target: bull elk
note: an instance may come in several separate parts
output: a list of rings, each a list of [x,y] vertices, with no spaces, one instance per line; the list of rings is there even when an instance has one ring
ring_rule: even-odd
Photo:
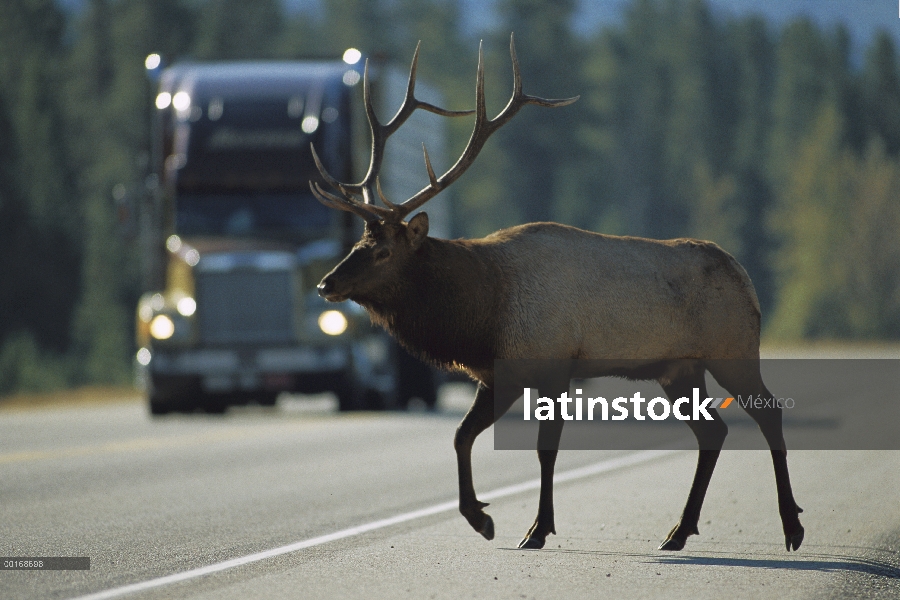
[[[609,365],[609,359],[629,359],[639,366],[623,373],[631,378],[658,380],[671,402],[697,388],[704,396],[706,370],[735,397],[739,393],[770,397],[759,371],[760,308],[748,275],[733,257],[712,243],[688,239],[660,240],[604,235],[554,223],[533,223],[501,230],[481,239],[444,240],[428,237],[428,217],[423,211],[404,222],[405,218],[459,178],[473,162],[489,137],[528,103],[546,107],[564,107],[578,99],[550,100],[524,94],[512,37],[510,47],[514,79],[512,98],[499,115],[489,121],[485,109],[483,54],[479,47],[474,130],[459,160],[438,178],[423,146],[429,185],[398,205],[385,198],[377,179],[387,140],[417,108],[448,117],[470,114],[474,111],[448,111],[414,98],[418,47],[413,59],[405,101],[388,124],[379,123],[372,107],[367,74],[364,83],[364,102],[373,140],[370,167],[360,184],[341,183],[330,176],[312,150],[322,177],[335,191],[328,191],[318,182],[309,183],[314,194],[324,205],[356,214],[365,220],[364,234],[351,251],[318,285],[319,295],[332,302],[353,300],[412,352],[435,364],[464,371],[478,383],[473,404],[459,425],[454,440],[458,464],[460,513],[488,541],[494,537],[494,523],[475,494],[471,466],[473,441],[515,402],[523,388],[498,389],[495,385],[495,359],[592,359],[585,364]],[[712,421],[687,421],[700,445],[695,475],[681,518],[662,543],[661,550],[680,550],[697,528],[702,503],[728,429],[714,409]],[[774,464],[779,510],[788,551],[799,549],[804,533],[790,484],[780,408],[747,408],[765,436]],[[541,473],[538,515],[519,547],[538,549],[555,530],[552,485],[562,421],[541,421],[538,452]],[[567,390],[574,372],[562,374],[539,392],[552,398]],[[610,375],[615,371],[601,366],[579,377]],[[384,206],[375,205],[376,194]]]

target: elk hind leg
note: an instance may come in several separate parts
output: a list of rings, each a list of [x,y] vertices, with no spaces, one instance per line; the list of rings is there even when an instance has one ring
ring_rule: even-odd
[[[698,525],[701,508],[718,458],[728,430],[727,426],[714,409],[707,409],[714,420],[686,421],[698,441],[699,451],[697,466],[687,501],[679,521],[659,547],[660,550],[675,551],[682,550],[689,535],[699,535]],[[672,403],[681,397],[693,398],[693,388],[698,388],[701,401],[707,396],[703,369],[662,386]]]
[[[553,479],[556,460],[564,422],[560,414],[556,414],[554,419],[542,421],[539,426],[538,441],[538,455],[541,473],[541,482],[538,513],[534,522],[518,546],[523,549],[541,549],[545,544],[548,534],[556,534],[554,518],[553,493]],[[542,390],[542,395],[554,400],[567,390],[567,386],[550,389]]]
[[[775,405],[772,395],[762,381],[758,360],[730,360],[728,361],[715,361],[709,365],[710,372],[725,389],[736,398],[740,395],[756,398],[768,399],[764,406],[759,407],[742,404],[743,408],[758,425],[766,440],[770,450],[774,467],[779,508],[787,550],[797,550],[803,541],[804,531],[799,519],[799,514],[803,510],[795,503],[787,465],[787,451],[783,436],[782,409]]]

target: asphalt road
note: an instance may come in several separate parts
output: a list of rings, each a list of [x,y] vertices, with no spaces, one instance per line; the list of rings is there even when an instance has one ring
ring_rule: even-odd
[[[444,410],[438,413],[334,414],[329,400],[288,399],[273,410],[234,410],[224,417],[182,416],[151,420],[142,405],[130,403],[0,412],[0,556],[89,556],[89,571],[0,571],[0,598],[71,598],[105,592],[97,597],[156,598],[746,598],[900,597],[900,452],[791,452],[789,459],[795,495],[804,512],[805,540],[799,552],[786,554],[776,506],[774,479],[767,452],[727,451],[719,461],[702,514],[700,531],[681,553],[661,553],[655,549],[681,513],[696,462],[694,451],[638,453],[572,451],[560,454],[557,471],[570,479],[556,485],[556,534],[540,552],[514,549],[536,514],[538,464],[533,451],[493,451],[490,431],[482,436],[473,453],[476,487],[483,499],[495,490],[490,509],[498,535],[490,543],[474,532],[455,509],[457,486],[452,436],[470,391],[458,387],[442,389]]]

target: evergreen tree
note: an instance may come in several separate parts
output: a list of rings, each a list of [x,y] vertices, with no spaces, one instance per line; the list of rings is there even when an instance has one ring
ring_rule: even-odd
[[[842,118],[846,118],[845,91],[841,86],[848,82],[847,64],[848,42],[845,34],[839,30],[830,38],[822,33],[812,22],[802,19],[789,24],[781,34],[776,51],[776,72],[774,89],[772,97],[772,124],[769,138],[770,148],[768,169],[777,184],[788,176],[797,145],[812,128],[813,122],[826,103],[834,103]],[[848,132],[844,130],[842,135],[847,136]]]
[[[605,33],[593,41],[588,76],[588,92],[593,114],[592,138],[599,144],[597,160],[611,167],[606,178],[593,188],[606,188],[607,203],[618,205],[616,222],[624,223],[624,233],[661,238],[690,234],[701,236],[724,233],[710,225],[714,216],[733,212],[731,193],[721,194],[736,187],[728,179],[735,125],[735,96],[739,93],[722,35],[703,2],[637,0],[629,6],[622,30]],[[738,240],[734,230],[742,221],[738,218],[727,227],[729,239]],[[707,201],[709,205],[695,211],[698,201]]]
[[[0,346],[16,332],[28,332],[39,350],[65,351],[69,341],[68,329],[79,277],[78,225],[80,213],[71,196],[71,171],[66,147],[64,121],[59,94],[61,76],[59,69],[64,28],[63,16],[52,0],[12,0],[0,4],[0,110],[0,195],[0,211],[4,212],[3,259],[2,275],[7,291],[0,315]]]
[[[733,105],[734,132],[731,137],[732,147],[730,151],[729,170],[735,185],[733,203],[741,217],[737,233],[740,244],[731,249],[748,272],[755,286],[761,306],[764,324],[768,319],[773,301],[774,287],[772,270],[769,263],[769,255],[773,240],[768,221],[774,199],[767,168],[768,137],[771,126],[771,100],[774,82],[774,43],[765,22],[759,17],[752,16],[726,25],[730,59],[728,68],[732,71],[735,82]]]
[[[767,329],[768,336],[786,339],[821,338],[899,338],[900,329],[900,252],[895,239],[900,220],[900,165],[895,158],[886,157],[882,142],[874,142],[862,157],[843,144],[845,123],[834,103],[824,105],[815,121],[815,125],[800,146],[782,202],[774,214],[774,225],[785,239],[775,256],[780,282],[775,311]]]
[[[812,129],[797,146],[798,155],[787,172],[784,191],[772,216],[772,228],[781,235],[782,242],[774,255],[779,284],[774,313],[767,327],[767,333],[775,338],[792,339],[833,334],[841,329],[841,325],[835,313],[835,298],[829,296],[829,288],[839,279],[836,258],[841,237],[836,220],[842,217],[843,200],[847,193],[845,173],[838,172],[847,166],[842,164],[841,139],[843,135],[843,123],[836,104],[831,102],[819,110]]]
[[[553,97],[582,95],[580,102],[559,111],[527,107],[486,145],[478,161],[452,189],[461,232],[474,237],[516,223],[552,219],[610,233],[659,237],[694,236],[713,240],[736,255],[756,283],[767,335],[793,339],[808,337],[900,338],[900,249],[894,240],[900,223],[900,72],[893,38],[884,32],[871,41],[860,69],[853,66],[846,28],[824,29],[803,18],[775,31],[761,17],[726,18],[712,12],[704,0],[629,0],[622,21],[582,39],[571,33],[576,1],[499,0],[497,25],[487,32],[485,47],[488,111],[491,117],[502,109],[510,93],[509,32],[515,32],[526,93]],[[419,77],[442,89],[448,108],[472,107],[477,47],[461,30],[461,7],[455,0],[322,0],[320,14],[284,16],[279,0],[243,3],[232,0],[90,0],[71,24],[53,0],[7,0],[0,4],[0,279],[9,283],[0,288],[0,392],[80,382],[126,381],[134,304],[139,290],[137,248],[124,239],[116,219],[116,201],[145,198],[154,89],[143,66],[147,53],[160,52],[167,64],[182,60],[337,57],[351,45],[376,59],[406,66],[416,41],[422,40]],[[448,120],[451,159],[459,155],[471,132],[472,118]]]
[[[408,50],[397,47],[394,35],[396,30],[403,27],[397,20],[398,15],[392,8],[395,3],[388,0],[323,0],[325,15],[322,25],[323,31],[327,33],[323,37],[324,45],[322,49],[325,55],[340,56],[348,48],[353,47],[358,49],[368,56],[382,59],[408,55]]]
[[[895,155],[887,155],[883,141],[877,139],[872,141],[862,157],[852,156],[850,176],[850,193],[846,199],[847,219],[840,226],[843,246],[837,257],[841,262],[844,279],[838,283],[846,293],[844,309],[846,324],[842,337],[852,338],[900,340],[900,246],[897,242],[897,233],[900,229],[900,159]]]
[[[581,110],[577,103],[569,107],[553,110],[527,106],[516,116],[514,124],[499,131],[494,141],[506,156],[510,169],[500,175],[504,182],[502,198],[519,214],[518,222],[554,220],[565,205],[580,202],[583,196],[578,177],[581,155],[577,134]],[[507,102],[511,89],[511,73],[508,54],[509,32],[514,32],[525,93],[552,98],[576,96],[580,93],[581,49],[570,27],[575,1],[547,3],[536,0],[503,0],[498,7],[501,25],[492,45],[493,62],[503,64],[503,69],[493,69],[495,78],[499,72],[507,74],[501,81],[505,83],[493,97],[493,102]]]
[[[326,49],[329,45],[327,41],[328,37],[318,17],[303,12],[284,19],[281,38],[275,48],[276,56],[285,59],[301,59],[331,57],[335,56],[326,53]]]
[[[107,0],[93,0],[78,25],[76,43],[70,55],[70,73],[78,74],[68,81],[72,153],[78,160],[78,188],[82,204],[82,274],[78,306],[71,323],[73,343],[71,351],[77,362],[79,380],[87,382],[125,382],[129,377],[133,307],[139,291],[137,258],[119,233],[113,196],[127,194],[143,199],[150,143],[149,135],[153,89],[144,67],[145,56],[156,51],[171,59],[185,53],[193,18],[178,0],[127,0],[111,3]]]
[[[862,72],[862,93],[865,110],[867,131],[881,138],[887,151],[892,154],[900,153],[900,76],[894,44],[890,36],[885,32],[881,32],[877,37],[867,53]]]
[[[197,28],[195,54],[199,60],[226,60],[272,58],[278,53],[284,26],[283,8],[278,0],[256,0],[249,2],[242,0],[205,0],[200,6],[197,16]]]

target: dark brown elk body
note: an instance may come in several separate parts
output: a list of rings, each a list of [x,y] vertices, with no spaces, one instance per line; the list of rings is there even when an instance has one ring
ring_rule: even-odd
[[[552,223],[535,223],[500,231],[483,239],[450,241],[425,237],[420,240],[403,226],[371,228],[345,262],[323,280],[324,297],[335,300],[350,298],[368,309],[373,319],[394,334],[407,348],[440,365],[464,369],[481,382],[493,368],[494,359],[529,358],[617,359],[666,358],[758,358],[759,306],[750,280],[737,262],[714,244],[692,240],[663,241],[602,235]]]
[[[476,530],[491,540],[494,524],[473,490],[470,456],[473,440],[520,396],[522,387],[506,390],[495,387],[495,359],[580,359],[589,372],[563,372],[540,392],[552,398],[567,390],[570,378],[609,375],[614,361],[626,361],[628,376],[657,379],[671,400],[688,394],[695,386],[706,395],[704,374],[707,369],[728,392],[770,396],[759,374],[760,309],[752,284],[743,267],[714,243],[685,239],[663,241],[603,235],[553,223],[535,223],[502,230],[480,240],[447,240],[428,238],[428,217],[420,212],[406,222],[402,219],[456,179],[474,159],[487,137],[526,103],[557,107],[572,102],[545,100],[523,95],[513,46],[514,96],[500,116],[488,122],[484,116],[483,69],[479,59],[475,132],[460,161],[437,179],[425,154],[431,185],[399,206],[381,196],[376,178],[385,140],[416,107],[456,116],[414,99],[415,58],[406,102],[392,122],[380,126],[368,106],[374,141],[372,167],[361,185],[337,183],[323,171],[323,177],[342,194],[336,197],[313,183],[313,190],[325,204],[361,215],[367,222],[363,236],[349,255],[319,284],[319,293],[330,301],[354,300],[414,354],[438,364],[465,371],[479,383],[475,401],[460,425],[455,439],[460,481],[460,511]],[[660,548],[679,551],[689,535],[695,534],[703,499],[728,428],[712,408],[713,421],[688,421],[701,446],[695,479],[681,518]],[[804,538],[789,480],[779,409],[749,409],[769,443],[775,469],[780,513],[787,547],[797,549]],[[520,546],[539,549],[554,530],[552,480],[557,446],[539,448],[542,482],[538,516]],[[563,421],[541,421],[541,437],[558,443]],[[373,190],[377,191],[388,208],[373,206]]]

